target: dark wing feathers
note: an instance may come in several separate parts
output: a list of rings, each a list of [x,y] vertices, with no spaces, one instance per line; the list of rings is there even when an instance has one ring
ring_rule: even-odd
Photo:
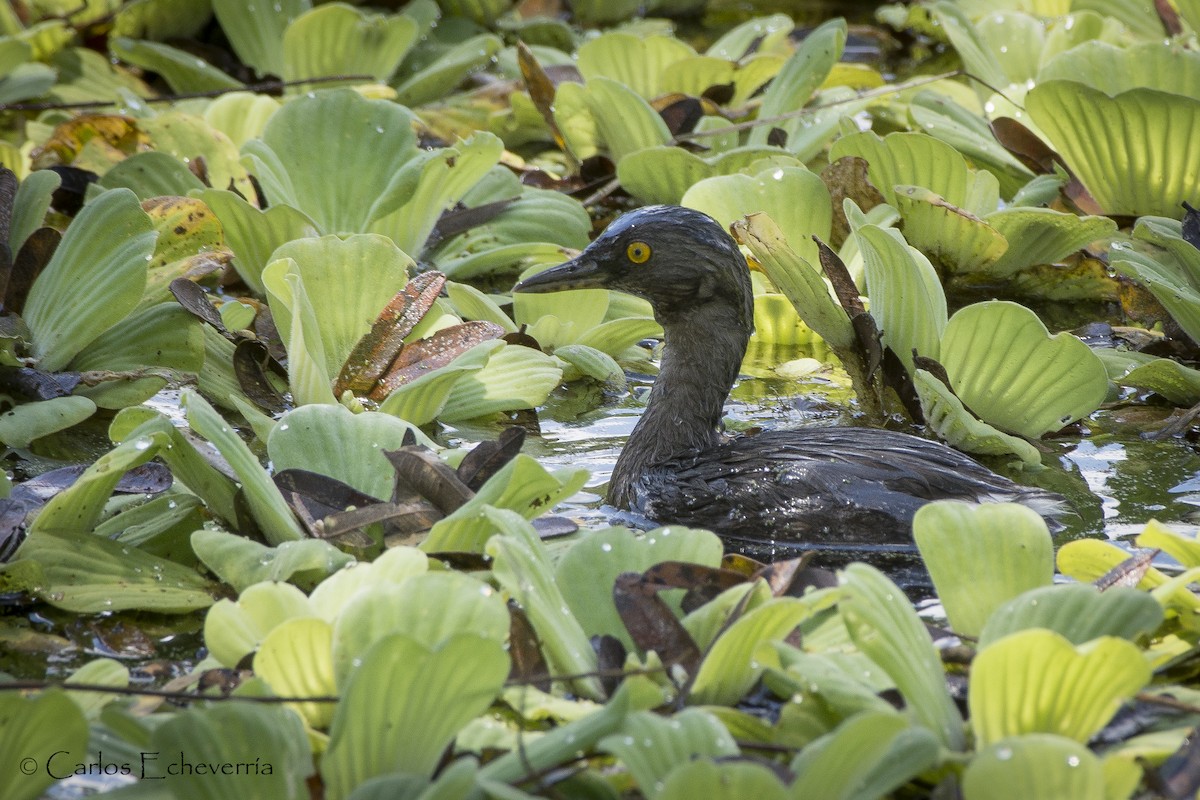
[[[654,519],[711,528],[726,535],[791,540],[890,543],[911,542],[911,517],[921,505],[933,499],[1042,500],[1051,507],[1058,496],[1016,485],[955,450],[925,439],[876,429],[822,428],[767,432],[733,440],[695,456],[676,459],[644,474],[634,488],[637,509]]]

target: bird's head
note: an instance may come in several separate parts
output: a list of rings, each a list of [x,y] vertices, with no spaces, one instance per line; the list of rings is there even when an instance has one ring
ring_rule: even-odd
[[[717,305],[730,306],[740,324],[750,331],[753,325],[753,295],[747,264],[734,240],[714,219],[701,212],[682,207],[657,205],[645,207],[621,216],[576,257],[518,283],[512,291],[541,293],[572,289],[601,288],[622,291],[648,300],[660,322],[666,325]]]

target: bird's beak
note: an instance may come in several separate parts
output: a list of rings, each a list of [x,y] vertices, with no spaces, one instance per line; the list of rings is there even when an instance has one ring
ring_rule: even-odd
[[[513,286],[513,292],[544,293],[575,289],[608,288],[608,274],[597,261],[586,254],[582,255],[530,277]]]

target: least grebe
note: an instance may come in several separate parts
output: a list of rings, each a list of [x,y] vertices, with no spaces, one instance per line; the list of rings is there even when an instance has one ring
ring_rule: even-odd
[[[729,234],[711,216],[676,206],[651,206],[625,214],[575,258],[518,283],[513,291],[538,293],[581,288],[615,289],[647,299],[665,333],[661,368],[644,411],[617,460],[608,489],[607,501],[620,508],[637,511],[656,521],[707,528],[725,536],[749,541],[892,544],[910,541],[911,520],[918,507],[934,499],[1022,502],[1049,516],[1058,512],[1063,499],[1055,494],[1018,485],[947,446],[907,434],[868,428],[808,428],[770,431],[723,441],[719,428],[724,405],[738,375],[753,328],[753,294],[746,260]]]

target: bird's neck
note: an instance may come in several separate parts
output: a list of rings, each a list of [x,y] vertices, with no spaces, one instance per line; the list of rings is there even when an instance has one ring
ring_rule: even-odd
[[[664,346],[660,372],[648,398],[646,409],[633,430],[615,466],[608,493],[609,502],[620,507],[628,507],[633,499],[630,495],[631,485],[644,470],[673,458],[712,447],[719,442],[719,427],[725,402],[738,375],[750,334],[734,309],[716,304],[709,304],[676,319],[663,320]]]

